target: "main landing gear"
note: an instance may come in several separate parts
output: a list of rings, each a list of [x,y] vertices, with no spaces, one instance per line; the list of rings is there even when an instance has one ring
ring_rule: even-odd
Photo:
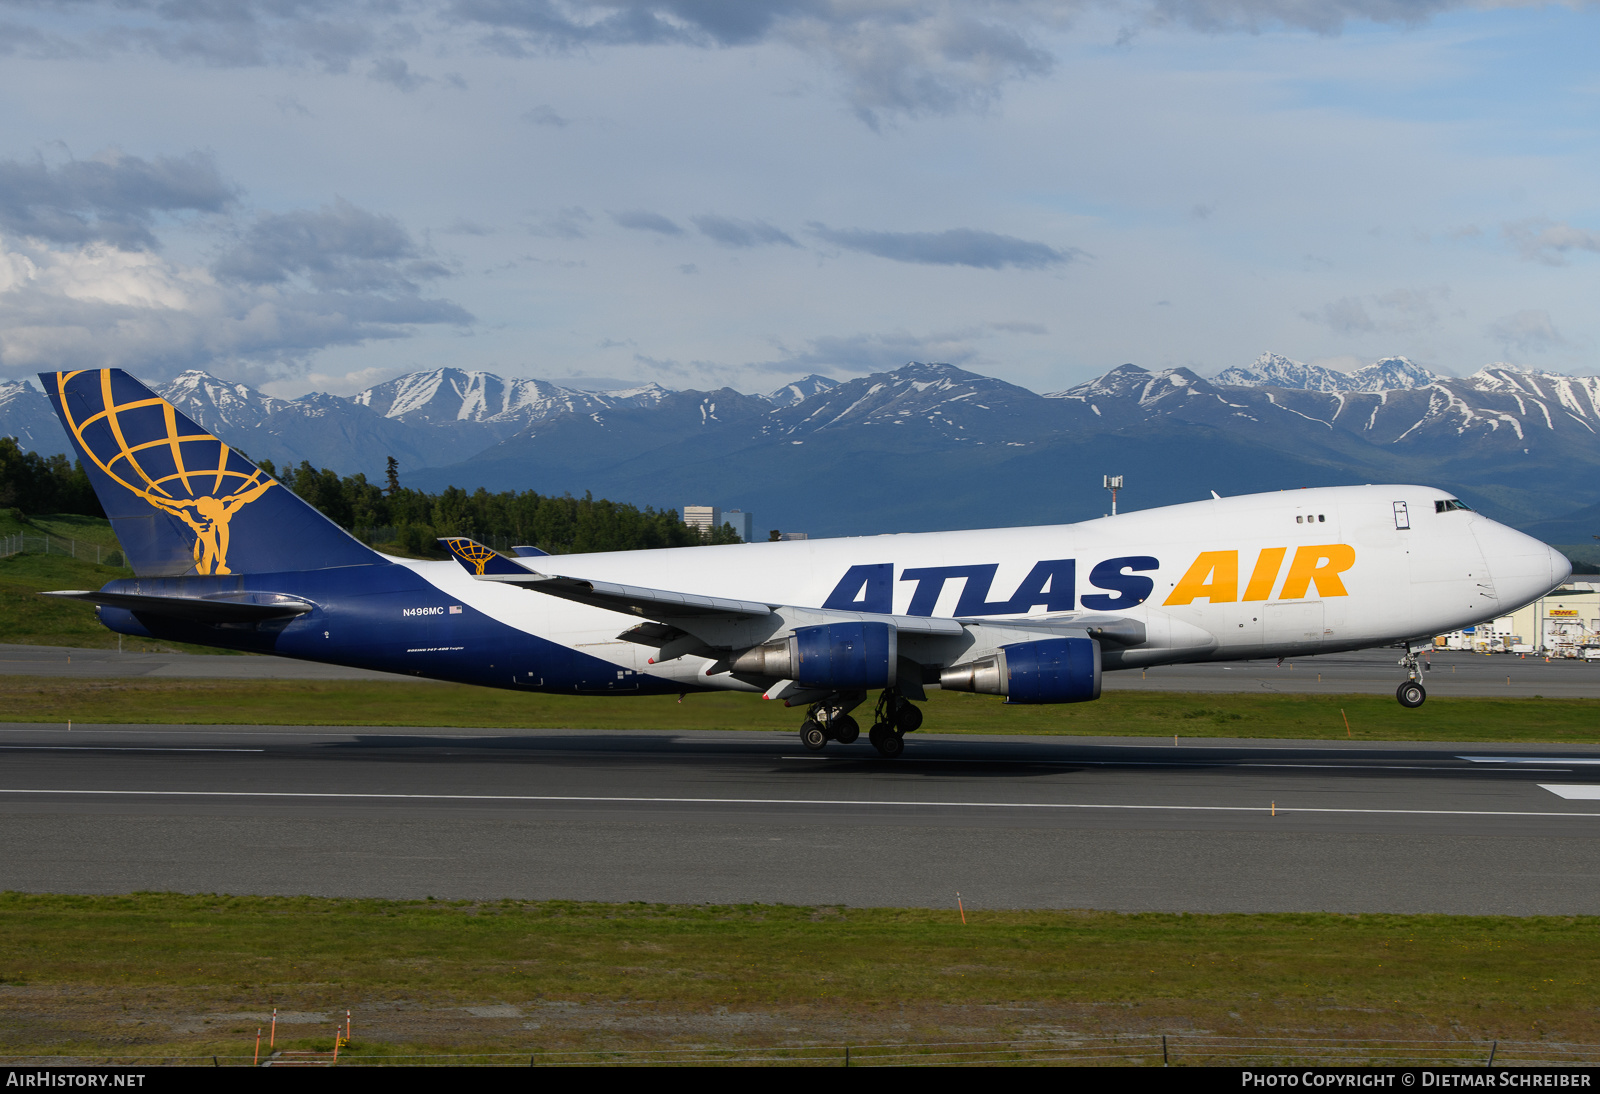
[[[1426,699],[1426,691],[1421,681],[1421,674],[1424,668],[1431,666],[1418,661],[1415,650],[1407,646],[1399,664],[1407,670],[1407,680],[1398,687],[1396,693],[1397,700],[1405,708],[1416,708],[1422,706]]]
[[[860,725],[848,712],[866,700],[865,692],[834,695],[811,706],[800,730],[801,743],[810,751],[821,751],[831,739],[843,744],[853,744],[860,736]],[[883,758],[896,758],[904,752],[904,734],[914,731],[922,725],[922,711],[895,689],[886,689],[877,703],[868,739]]]

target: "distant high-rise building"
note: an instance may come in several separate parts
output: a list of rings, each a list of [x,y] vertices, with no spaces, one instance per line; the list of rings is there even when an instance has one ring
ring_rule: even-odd
[[[722,523],[720,508],[713,506],[685,505],[683,509],[683,522],[687,525],[700,531],[704,534],[709,534]]]
[[[723,513],[723,522],[731,524],[735,531],[740,537],[742,541],[747,543],[754,541],[754,524],[753,513],[734,508]]]

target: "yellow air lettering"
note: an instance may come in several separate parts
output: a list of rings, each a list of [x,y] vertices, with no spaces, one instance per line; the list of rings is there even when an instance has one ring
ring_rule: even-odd
[[[1264,548],[1260,553],[1244,593],[1243,601],[1263,601],[1269,598],[1281,568],[1286,552],[1286,548]]]
[[[1339,575],[1354,564],[1356,555],[1353,547],[1345,544],[1298,547],[1278,599],[1296,599],[1305,597],[1310,586],[1314,584],[1318,595],[1324,597],[1349,595]]]
[[[1187,605],[1203,597],[1213,604],[1237,601],[1238,582],[1238,551],[1214,551],[1201,553],[1164,602],[1164,606]]]

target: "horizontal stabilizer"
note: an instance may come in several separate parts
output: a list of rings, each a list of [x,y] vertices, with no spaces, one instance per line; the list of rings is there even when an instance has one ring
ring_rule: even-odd
[[[302,600],[271,593],[269,601],[157,596],[97,591],[62,590],[44,592],[40,595],[85,601],[90,603],[190,622],[213,625],[236,623],[248,624],[290,618],[312,611],[315,606]]]

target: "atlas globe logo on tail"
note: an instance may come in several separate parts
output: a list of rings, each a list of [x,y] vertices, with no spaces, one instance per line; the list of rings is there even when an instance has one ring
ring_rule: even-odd
[[[153,507],[179,519],[192,533],[195,571],[206,576],[231,574],[227,563],[233,515],[278,484],[210,433],[184,431],[171,404],[148,393],[118,403],[111,370],[54,373],[55,388],[63,420],[82,452],[109,478]]]

